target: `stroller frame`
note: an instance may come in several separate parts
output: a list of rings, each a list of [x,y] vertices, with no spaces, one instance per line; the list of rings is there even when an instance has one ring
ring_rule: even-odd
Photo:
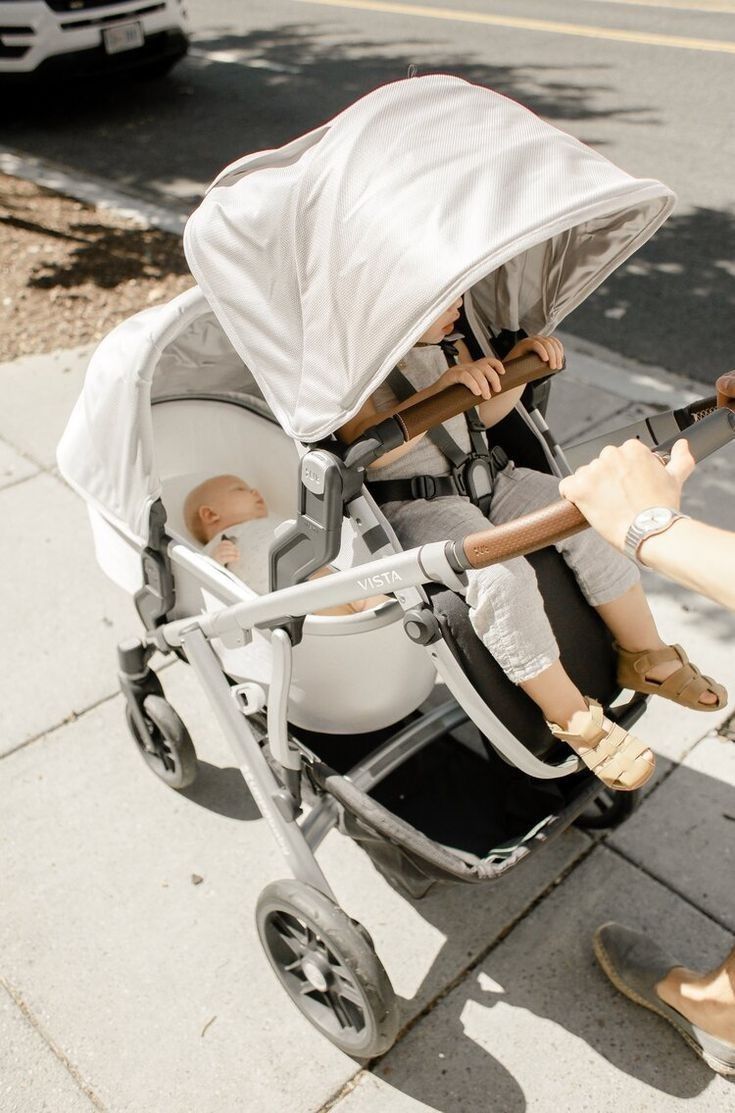
[[[259,932],[270,961],[287,991],[311,1022],[342,1049],[362,1059],[381,1054],[394,1040],[399,1022],[393,991],[365,930],[346,918],[314,854],[323,840],[363,796],[429,744],[470,719],[506,761],[539,781],[563,778],[579,771],[580,761],[572,755],[559,762],[547,762],[529,751],[502,723],[465,675],[432,614],[425,588],[431,582],[460,592],[466,582],[456,547],[440,541],[403,552],[392,550],[390,529],[361,483],[365,458],[389,450],[391,439],[384,428],[377,447],[371,429],[344,453],[330,442],[308,448],[300,462],[301,517],[278,546],[293,564],[294,545],[309,568],[330,560],[339,544],[334,515],[348,513],[357,532],[372,545],[373,561],[317,580],[297,583],[212,613],[151,623],[145,639],[120,646],[121,681],[137,740],[151,738],[151,721],[146,708],[146,695],[162,690],[147,663],[154,650],[181,652],[199,678],[254,799],[269,826],[293,880],[271,883],[262,894],[257,913]],[[453,698],[399,728],[390,738],[340,778],[290,732],[287,713],[293,651],[305,616],[322,608],[371,595],[380,590],[391,592],[402,611],[406,635],[423,645]],[[715,410],[715,398],[707,398],[685,410],[657,415],[654,423],[644,421],[605,438],[608,443],[635,435],[655,445],[657,438],[687,436],[699,457],[733,436],[733,414]],[[478,874],[463,863],[452,871],[445,854],[437,866],[439,877],[477,881],[500,875],[565,828],[607,790],[589,774],[563,813],[540,822],[502,861]],[[231,684],[210,642],[216,638],[229,648],[247,644],[256,628],[270,630],[274,669],[267,697],[255,683]],[[182,568],[216,593],[220,573],[209,558],[161,532],[163,565]],[[565,456],[549,432],[539,406],[520,412],[557,475],[569,471]],[[615,802],[594,826],[614,825],[635,806],[635,794],[613,795]],[[644,711],[645,698],[638,696],[618,711],[619,721],[629,725]],[[302,810],[302,786],[317,789],[313,805],[304,818]],[[338,1000],[328,992],[338,966],[346,996]],[[378,804],[359,820],[380,829],[381,809]],[[306,925],[309,944],[299,942],[296,924]],[[408,891],[417,897],[429,890],[430,882]],[[359,975],[368,963],[374,970],[367,982]],[[405,838],[409,853],[417,849],[404,830]],[[510,532],[523,532],[525,521],[518,521]],[[543,382],[530,392],[544,397]],[[425,838],[418,851],[429,857]],[[331,490],[331,499],[314,497]],[[294,985],[293,962],[299,975]]]

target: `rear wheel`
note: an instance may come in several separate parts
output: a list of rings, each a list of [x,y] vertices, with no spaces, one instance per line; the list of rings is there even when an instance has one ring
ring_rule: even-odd
[[[575,826],[585,830],[602,830],[616,828],[633,813],[639,804],[641,795],[639,790],[619,792],[608,788],[603,788],[599,795],[595,798],[589,806],[575,821]]]
[[[196,753],[189,733],[178,714],[164,697],[156,695],[147,695],[143,703],[142,710],[146,732],[142,732],[130,706],[126,706],[127,723],[140,752],[147,764],[157,776],[172,788],[181,789],[192,784],[197,774],[197,762]]]
[[[373,1058],[392,1047],[398,1028],[398,1011],[393,989],[367,932],[321,892],[299,881],[277,881],[267,886],[259,898],[256,914],[258,932],[265,951],[282,985],[296,1006],[323,1035],[347,1054],[363,1059]]]

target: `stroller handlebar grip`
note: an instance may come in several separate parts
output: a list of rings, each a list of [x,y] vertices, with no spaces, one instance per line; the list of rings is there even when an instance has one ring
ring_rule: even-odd
[[[454,559],[463,570],[483,567],[533,552],[588,528],[588,523],[576,506],[565,499],[561,499],[521,518],[468,536],[461,542],[454,543]]]
[[[527,554],[555,543],[588,527],[587,521],[575,505],[565,499],[561,499],[537,511],[499,526],[467,536],[463,541],[451,543],[452,565],[459,569],[480,568],[518,556]],[[665,459],[676,441],[686,439],[694,457],[698,462],[735,438],[735,410],[722,407],[657,447],[656,454]],[[734,381],[735,376],[723,376]]]
[[[479,404],[478,397],[467,387],[462,384],[455,384],[413,405],[402,408],[400,414],[409,440]],[[501,393],[557,373],[535,354],[531,353],[505,363],[505,374],[501,380]]]

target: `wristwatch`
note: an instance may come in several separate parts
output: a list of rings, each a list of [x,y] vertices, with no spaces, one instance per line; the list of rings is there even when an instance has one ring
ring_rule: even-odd
[[[638,552],[642,543],[646,538],[664,532],[677,520],[690,517],[675,509],[668,507],[655,506],[641,511],[634,519],[627,532],[624,543],[624,552],[633,560],[638,561]]]

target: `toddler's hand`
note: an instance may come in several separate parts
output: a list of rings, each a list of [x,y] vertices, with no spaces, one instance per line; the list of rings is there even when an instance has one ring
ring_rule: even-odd
[[[564,351],[563,346],[559,340],[553,337],[537,336],[531,336],[520,341],[507,353],[505,360],[509,361],[531,352],[537,354],[544,362],[548,362],[550,370],[561,370],[564,364]]]
[[[499,393],[502,388],[501,377],[505,372],[502,362],[494,358],[483,358],[472,363],[459,363],[449,368],[441,377],[439,381],[442,389],[459,382],[466,386],[479,398],[487,400],[492,397],[493,393]]]
[[[212,554],[214,560],[221,564],[226,565],[237,561],[240,557],[240,553],[238,548],[235,543],[229,540],[221,540],[215,548]]]

